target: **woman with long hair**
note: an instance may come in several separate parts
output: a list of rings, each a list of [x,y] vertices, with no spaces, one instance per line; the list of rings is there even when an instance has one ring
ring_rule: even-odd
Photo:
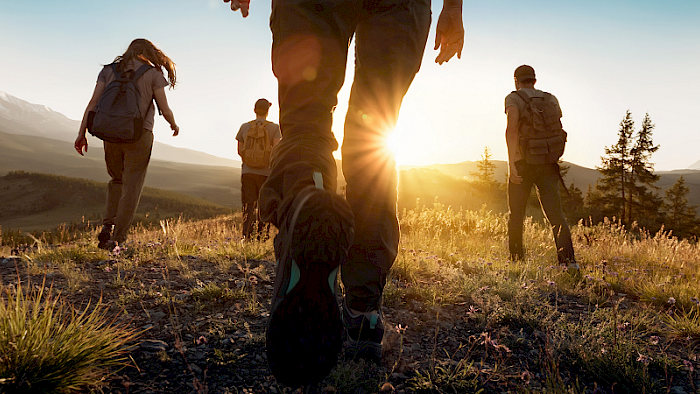
[[[179,130],[167,101],[164,88],[168,86],[172,89],[176,83],[175,63],[151,42],[145,39],[135,39],[123,54],[115,58],[113,63],[105,66],[99,74],[93,94],[86,108],[74,146],[77,152],[82,155],[89,148],[86,134],[90,113],[94,111],[100,98],[109,84],[119,76],[115,74],[115,68],[119,75],[133,73],[144,65],[152,66],[135,81],[141,99],[140,106],[143,123],[143,134],[137,142],[118,143],[104,141],[106,167],[111,179],[108,184],[105,213],[102,229],[98,237],[98,248],[111,249],[118,245],[123,245],[126,240],[128,231],[135,215],[145,178],[153,144],[153,129],[155,114],[155,108],[152,102],[155,99],[159,109],[173,131],[173,136],[178,136]],[[164,70],[167,74],[167,80],[164,74]]]

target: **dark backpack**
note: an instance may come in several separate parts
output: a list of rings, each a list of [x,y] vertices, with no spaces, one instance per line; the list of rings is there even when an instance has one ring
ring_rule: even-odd
[[[100,97],[94,112],[92,110],[88,115],[88,131],[96,137],[104,141],[115,143],[130,143],[138,141],[144,133],[141,105],[141,97],[136,82],[145,72],[153,67],[149,65],[142,65],[135,72],[130,70],[124,73],[117,72],[117,64],[113,63],[105,67],[111,67],[114,73],[115,79],[106,86],[105,90]]]
[[[272,149],[272,139],[267,131],[265,126],[272,122],[255,120],[251,122],[251,125],[243,141],[243,148],[241,154],[242,162],[249,167],[254,168],[266,168],[270,166],[270,160]]]
[[[543,97],[530,97],[523,92],[515,91],[515,93],[525,101],[525,107],[520,111],[518,124],[520,149],[524,159],[530,164],[540,164],[557,163],[564,152],[567,136],[562,127],[559,109],[553,95],[543,92]]]

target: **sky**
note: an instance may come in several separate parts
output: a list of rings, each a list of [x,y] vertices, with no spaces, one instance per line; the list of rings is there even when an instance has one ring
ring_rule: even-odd
[[[629,109],[638,128],[647,112],[655,126],[653,141],[661,147],[652,157],[656,170],[683,169],[700,160],[700,123],[697,119],[700,90],[700,0],[594,0],[588,1],[532,0],[524,2],[512,0],[464,1],[465,44],[461,60],[455,58],[441,66],[434,63],[434,29],[443,1],[433,1],[433,22],[421,69],[406,96],[392,142],[398,163],[412,165],[447,164],[479,159],[487,146],[495,160],[506,160],[504,97],[514,89],[512,73],[519,64],[533,65],[538,77],[537,88],[557,95],[564,115],[562,121],[569,138],[563,160],[591,168],[598,165],[606,147],[616,144],[619,125]],[[252,0],[250,17],[244,19],[221,0],[31,0],[0,0],[0,90],[32,103],[43,104],[76,120],[81,119],[102,65],[109,63],[137,37],[151,40],[177,63],[178,86],[166,92],[181,132],[173,138],[164,119],[157,119],[154,132],[158,141],[237,160],[235,135],[241,124],[254,118],[253,103],[263,96],[276,104],[276,80],[271,72],[270,53],[272,38],[269,28],[270,0]],[[335,115],[333,129],[340,141],[351,81],[353,56],[349,56],[348,70]],[[269,120],[278,120],[278,106],[272,105]]]

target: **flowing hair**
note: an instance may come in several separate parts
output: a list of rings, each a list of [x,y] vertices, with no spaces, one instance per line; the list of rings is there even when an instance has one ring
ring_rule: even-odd
[[[175,63],[149,40],[140,38],[132,41],[125,53],[115,58],[114,61],[117,65],[117,69],[121,72],[125,71],[126,65],[131,61],[136,60],[148,63],[161,71],[165,69],[170,88],[173,88],[176,84],[176,76]]]

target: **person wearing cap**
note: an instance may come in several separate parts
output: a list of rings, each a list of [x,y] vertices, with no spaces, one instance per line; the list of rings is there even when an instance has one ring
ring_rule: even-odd
[[[267,179],[270,174],[270,164],[262,168],[252,167],[242,163],[241,178],[241,196],[243,219],[243,236],[245,240],[250,240],[255,233],[259,239],[263,231],[267,229],[267,225],[263,229],[258,207],[258,199],[262,185]],[[236,136],[238,143],[238,153],[243,158],[243,150],[246,137],[251,128],[257,123],[262,123],[267,133],[273,147],[281,140],[281,133],[279,125],[266,120],[272,104],[267,100],[262,98],[257,100],[254,106],[254,112],[256,115],[256,119],[242,124]]]
[[[534,69],[527,65],[521,65],[514,71],[514,79],[516,90],[508,95],[505,100],[505,112],[507,116],[506,141],[508,149],[509,175],[508,190],[509,220],[508,224],[509,248],[511,258],[514,262],[523,259],[524,254],[523,241],[523,223],[527,204],[533,185],[537,187],[539,202],[552,227],[556,245],[558,261],[562,265],[578,272],[578,265],[575,259],[570,230],[563,211],[560,194],[559,183],[561,181],[558,163],[544,164],[531,164],[526,162],[521,150],[519,138],[519,124],[520,116],[526,105],[526,101],[517,93],[524,94],[529,98],[546,96],[543,91],[535,89],[536,78]],[[554,101],[560,117],[562,116],[558,101],[554,95],[548,94],[548,99]]]

